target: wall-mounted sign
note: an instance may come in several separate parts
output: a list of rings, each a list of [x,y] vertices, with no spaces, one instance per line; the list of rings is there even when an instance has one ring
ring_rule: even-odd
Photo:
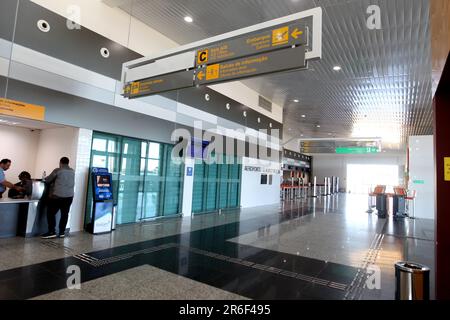
[[[375,153],[379,153],[379,151],[378,147],[339,147],[337,148],[336,149],[336,153],[339,154],[362,154]]]
[[[413,180],[413,183],[416,184],[421,184],[421,185],[425,184],[425,181],[423,180]]]
[[[2,98],[0,98],[0,114],[11,116],[31,119],[36,120],[44,120],[45,116],[45,107],[43,106],[35,105],[13,100]]]
[[[450,157],[445,157],[444,160],[444,167],[445,181],[450,181]]]
[[[295,69],[306,68],[305,52],[305,48],[301,46],[299,47],[286,49],[247,57],[210,65],[197,71],[195,83],[199,85],[216,83],[246,78],[276,72],[286,71]]]
[[[272,28],[244,36],[231,39],[204,47],[197,50],[196,66],[202,65],[212,64],[224,61],[243,57],[258,54],[276,49],[298,45],[306,45],[308,36],[305,25],[300,22],[295,22],[297,23],[282,25]]]
[[[193,167],[187,167],[186,170],[186,176],[193,176]]]

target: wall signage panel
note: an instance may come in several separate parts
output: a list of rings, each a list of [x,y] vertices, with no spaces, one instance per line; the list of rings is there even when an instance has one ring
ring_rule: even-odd
[[[444,167],[445,177],[445,181],[450,181],[450,157],[445,157],[444,160]]]
[[[284,50],[271,52],[233,60],[225,62],[210,65],[198,71],[196,75],[196,84],[200,85],[209,84],[235,80],[271,73],[295,69],[306,68],[305,51],[305,47],[297,47]]]
[[[131,98],[169,91],[175,88],[183,88],[192,87],[194,75],[194,70],[190,70],[155,77],[138,81],[133,82],[124,87],[124,96]]]
[[[31,119],[36,120],[44,120],[45,114],[45,107],[43,106],[35,105],[13,100],[8,99],[0,98],[0,114],[18,117]]]

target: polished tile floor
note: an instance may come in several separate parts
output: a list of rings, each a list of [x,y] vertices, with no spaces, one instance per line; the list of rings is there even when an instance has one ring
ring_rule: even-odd
[[[68,238],[50,240],[15,238],[0,240],[0,299],[247,299],[393,299],[395,290],[394,265],[396,261],[409,260],[429,265],[434,272],[434,221],[415,219],[380,219],[374,214],[367,214],[367,197],[341,194],[328,197],[290,201],[275,205],[181,218],[172,219],[122,226],[110,234],[94,236],[83,232],[73,234]],[[81,290],[67,290],[67,267],[77,265],[81,271]],[[380,270],[381,287],[370,290],[366,287],[366,280],[374,266]],[[432,291],[435,279],[431,276]]]

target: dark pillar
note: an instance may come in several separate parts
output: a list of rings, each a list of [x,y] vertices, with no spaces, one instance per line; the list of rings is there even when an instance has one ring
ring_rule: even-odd
[[[450,56],[447,60],[433,103],[434,107],[434,128],[436,179],[436,217],[435,221],[436,225],[436,299],[450,299],[450,181],[445,181],[444,164],[444,157],[450,157]]]

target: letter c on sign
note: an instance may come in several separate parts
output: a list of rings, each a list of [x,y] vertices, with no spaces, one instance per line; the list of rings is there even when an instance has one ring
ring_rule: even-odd
[[[203,50],[205,51],[200,51],[198,54],[198,64],[204,64],[208,62],[208,50]]]

